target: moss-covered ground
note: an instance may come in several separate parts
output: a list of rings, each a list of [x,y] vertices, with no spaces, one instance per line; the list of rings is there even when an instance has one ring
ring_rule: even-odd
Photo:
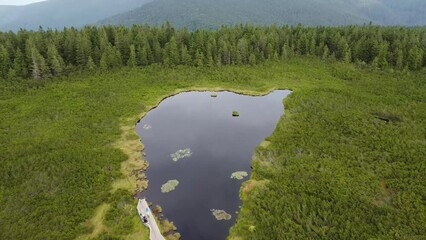
[[[231,66],[207,68],[185,67],[167,68],[151,66],[140,69],[125,69],[102,73],[83,73],[59,79],[0,83],[0,207],[0,239],[73,239],[77,238],[122,239],[145,239],[148,233],[139,221],[133,196],[135,189],[146,187],[143,177],[136,170],[147,166],[138,153],[143,148],[136,136],[134,126],[138,119],[165,97],[187,90],[230,90],[250,94],[263,94],[275,89],[290,89],[294,91],[284,102],[286,109],[273,134],[255,152],[251,179],[242,186],[241,193],[243,204],[237,223],[231,230],[230,239],[329,239],[368,238],[385,239],[424,238],[426,231],[426,109],[426,72],[400,72],[365,69],[352,65],[307,58],[296,58],[286,62],[266,63],[254,66]]]

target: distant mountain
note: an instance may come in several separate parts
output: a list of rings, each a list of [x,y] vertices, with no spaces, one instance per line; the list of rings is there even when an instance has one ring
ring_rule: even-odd
[[[308,25],[337,25],[368,22],[368,20],[357,16],[329,4],[324,4],[328,1],[306,0],[299,0],[295,1],[289,0],[217,0],[213,1],[207,0],[156,0],[144,6],[130,11],[126,13],[117,15],[100,22],[102,24],[118,24],[129,25],[143,23],[156,25],[169,21],[176,27],[187,27],[191,29],[198,28],[216,28],[223,24],[250,23],[266,25],[277,23],[295,24],[302,23]]]
[[[23,6],[0,6],[0,30],[19,30],[20,28],[33,29],[37,29],[40,25],[44,28],[62,28],[65,26],[72,26],[79,27],[88,24],[92,24],[98,21],[113,15],[125,12],[132,9],[139,7],[152,0],[50,0]]]
[[[396,25],[413,26],[426,25],[426,0],[352,0],[358,2],[358,10],[361,11],[374,22],[379,24],[388,25]]]
[[[24,6],[0,6],[0,31],[25,29],[52,28],[60,29],[66,26],[80,27],[87,24],[98,24],[127,25],[140,24],[161,25],[168,21],[176,27],[186,27],[190,29],[205,28],[216,28],[222,25],[232,25],[240,23],[250,23],[258,25],[282,24],[327,25],[338,25],[361,24],[372,22],[376,24],[389,25],[426,25],[426,0],[213,0],[78,0],[49,0]]]
[[[216,28],[224,24],[252,23],[262,25],[275,23],[280,24],[296,24],[301,23],[307,25],[337,25],[360,24],[371,22],[384,25],[426,25],[426,0],[296,0],[214,0],[156,0],[143,6],[125,13],[111,17],[99,22],[99,24],[119,24],[123,25],[142,24],[160,25],[168,21],[177,27],[186,27],[190,29],[203,28]]]

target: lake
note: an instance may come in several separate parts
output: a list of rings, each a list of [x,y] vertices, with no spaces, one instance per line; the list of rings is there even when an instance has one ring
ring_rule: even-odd
[[[146,158],[150,165],[146,173],[149,181],[149,188],[137,196],[141,198],[145,197],[155,205],[160,205],[166,218],[173,221],[183,240],[226,239],[230,228],[235,222],[240,205],[239,192],[242,182],[250,178],[252,156],[255,148],[269,135],[273,132],[278,121],[284,112],[283,99],[292,92],[287,90],[278,90],[264,96],[249,96],[228,92],[217,92],[217,97],[212,97],[213,92],[185,92],[163,100],[158,107],[150,111],[137,125],[137,131],[145,147]],[[218,221],[212,213],[212,209],[222,210],[231,215],[231,219]],[[231,178],[232,173],[240,171],[249,173],[242,180]],[[232,117],[233,111],[238,111],[239,117]],[[170,186],[162,185],[172,179]]]

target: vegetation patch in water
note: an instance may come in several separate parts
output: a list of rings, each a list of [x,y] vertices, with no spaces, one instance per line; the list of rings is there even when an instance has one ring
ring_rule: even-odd
[[[237,111],[233,111],[232,114],[233,117],[239,117],[239,112]]]
[[[225,211],[224,210],[212,209],[211,210],[212,213],[216,219],[217,220],[230,220],[232,216]]]
[[[177,162],[178,160],[186,157],[190,157],[192,154],[192,152],[190,148],[185,148],[187,149],[182,149],[175,152],[176,153],[170,154],[170,155],[173,161]]]
[[[243,178],[248,176],[248,173],[244,171],[238,171],[231,174],[231,179],[235,179],[242,180]]]
[[[178,186],[179,182],[178,180],[174,179],[175,180],[170,180],[166,182],[166,183],[162,185],[161,190],[162,193],[167,193],[173,191]]]

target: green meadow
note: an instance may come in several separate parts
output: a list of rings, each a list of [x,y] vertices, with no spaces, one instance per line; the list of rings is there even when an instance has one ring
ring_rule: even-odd
[[[284,101],[285,111],[274,132],[254,153],[252,178],[244,183],[241,189],[243,204],[235,226],[231,229],[230,239],[423,239],[426,232],[426,74],[425,70],[411,71],[378,70],[372,67],[310,57],[295,57],[288,60],[268,61],[253,66],[238,65],[203,67],[187,66],[165,67],[156,64],[140,68],[126,67],[109,71],[87,71],[49,79],[29,80],[0,80],[0,239],[147,239],[147,232],[138,219],[133,189],[117,182],[128,177],[122,167],[132,151],[125,143],[138,140],[134,127],[138,119],[167,96],[186,90],[229,90],[249,94],[264,94],[274,89],[290,89],[294,92]]]

